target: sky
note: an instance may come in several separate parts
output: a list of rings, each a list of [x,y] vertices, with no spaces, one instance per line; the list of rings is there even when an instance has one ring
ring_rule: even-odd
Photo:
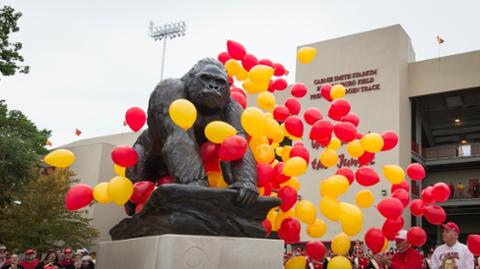
[[[20,31],[11,36],[12,40],[23,42],[22,54],[30,68],[30,73],[0,78],[0,99],[5,99],[9,109],[18,109],[28,116],[39,128],[52,130],[51,141],[54,147],[81,139],[130,131],[122,125],[125,112],[129,107],[138,106],[147,109],[149,95],[160,79],[162,42],[155,41],[147,35],[149,20],[158,24],[185,21],[187,25],[186,36],[167,41],[165,77],[180,77],[198,60],[205,57],[215,57],[226,48],[226,40],[234,40],[240,42],[252,53],[261,58],[268,58],[283,64],[291,73],[287,79],[293,83],[297,46],[384,27],[396,24],[402,25],[410,37],[418,60],[466,52],[480,49],[480,2],[472,0],[447,1],[443,0],[424,0],[420,1],[402,0],[393,1],[379,0],[334,0],[330,1],[296,0],[256,0],[230,1],[196,0],[158,0],[128,1],[124,0],[80,1],[50,0],[37,1],[27,0],[0,1],[1,5],[10,5],[24,14],[19,22]],[[437,34],[446,40],[440,48],[436,42]],[[76,127],[82,131],[81,137],[75,135]]]

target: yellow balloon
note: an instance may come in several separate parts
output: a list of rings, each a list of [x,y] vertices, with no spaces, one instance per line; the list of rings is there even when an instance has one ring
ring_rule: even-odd
[[[257,97],[257,103],[259,108],[265,110],[272,111],[274,108],[276,104],[276,100],[274,95],[270,92],[269,91],[265,91],[260,93],[259,93]],[[264,116],[265,118],[265,113]]]
[[[279,228],[279,226],[276,226],[276,220],[278,212],[276,209],[278,208],[272,208],[268,213],[266,217],[266,219],[268,219],[272,225],[272,231],[277,231]]]
[[[284,174],[291,177],[294,176],[300,176],[304,174],[306,172],[307,168],[307,164],[305,160],[303,158],[299,157],[295,157],[288,159],[284,164],[283,170],[283,174]]]
[[[346,192],[349,187],[349,182],[347,178],[341,175],[334,175],[320,182],[320,193],[322,197],[325,196],[337,197],[342,194]]]
[[[258,137],[251,137],[249,144],[250,147],[252,151],[255,150],[258,146],[266,144],[267,146],[269,143],[269,141],[267,137],[265,136],[260,136]]]
[[[248,107],[242,112],[241,117],[241,124],[243,128],[250,136],[255,137],[263,136],[265,133],[266,121],[265,117],[263,113],[260,109],[253,107]]]
[[[169,109],[169,115],[173,122],[177,125],[185,130],[189,128],[193,125],[195,121],[197,116],[197,112],[195,106],[189,101],[185,99],[177,99],[170,104]]]
[[[217,182],[219,177],[222,177],[222,173],[219,171],[211,171],[213,172],[208,172],[207,174],[209,186],[215,188],[217,186]]]
[[[391,184],[398,184],[402,183],[405,179],[405,173],[401,167],[397,165],[384,165],[383,167],[383,171],[386,178]]]
[[[320,212],[327,218],[332,221],[338,221],[340,216],[340,205],[338,201],[335,197],[328,196],[324,196],[320,201]]]
[[[329,149],[335,150],[335,151],[339,149],[341,146],[341,142],[338,138],[334,137],[333,136],[330,142],[327,147]]]
[[[118,205],[124,205],[130,198],[133,193],[134,189],[132,183],[128,178],[120,176],[116,176],[109,181],[108,186],[108,194],[112,201]]]
[[[316,209],[313,203],[307,200],[302,200],[296,203],[295,210],[296,214],[299,220],[308,225],[314,224],[316,219]]]
[[[102,204],[107,204],[111,202],[108,191],[108,182],[103,182],[96,185],[93,190],[93,196],[96,201]]]
[[[363,147],[367,152],[374,153],[379,152],[383,148],[384,142],[382,137],[380,134],[371,132],[373,133],[370,133],[366,134],[361,138],[360,142]]]
[[[327,229],[326,223],[322,220],[317,218],[313,224],[307,226],[307,233],[310,237],[315,238],[319,238],[323,236],[326,233]]]
[[[340,217],[339,219],[344,233],[350,236],[354,236],[358,234],[362,230],[363,220],[363,215],[360,209],[356,206],[352,204],[343,202],[340,205]]]
[[[250,69],[248,77],[251,81],[257,83],[261,84],[267,82],[269,82],[274,73],[274,69],[272,67],[264,65],[257,65]]]
[[[307,261],[305,256],[294,256],[287,261],[284,267],[284,269],[305,269],[306,267]]]
[[[218,178],[217,177],[216,188],[220,188],[224,189],[228,187],[228,184],[224,179],[223,175],[219,175],[221,176]]]
[[[363,189],[358,192],[355,197],[355,202],[358,206],[362,208],[366,208],[370,207],[373,203],[374,201],[374,197],[371,191],[369,190]]]
[[[346,148],[349,155],[354,158],[358,158],[363,155],[365,151],[362,145],[358,139],[356,139],[348,143]]]
[[[274,119],[273,114],[270,112],[264,112],[264,115],[267,120],[267,118]]]
[[[265,91],[268,89],[269,83],[269,82],[260,83],[256,83],[250,80],[251,79],[246,79],[242,84],[243,87],[247,93],[252,94],[253,94]]]
[[[65,168],[71,166],[75,161],[75,157],[74,153],[69,150],[65,149],[58,149],[51,152],[44,157],[44,162],[52,166],[59,168]]]
[[[284,135],[282,130],[280,126],[276,120],[267,117],[265,120],[265,136],[273,140],[271,141],[274,143],[279,143],[283,141],[284,139]]]
[[[312,62],[314,59],[317,53],[317,51],[315,48],[311,47],[301,47],[297,53],[297,57],[300,63],[304,64],[308,64]]]
[[[204,132],[207,139],[212,142],[217,144],[221,144],[225,139],[236,134],[238,132],[237,131],[234,127],[229,124],[222,121],[213,121],[208,124],[205,128]]]
[[[332,87],[330,91],[330,96],[333,100],[344,97],[346,93],[346,90],[344,86],[340,84],[337,84]]]
[[[280,157],[281,157],[283,162],[287,162],[290,158],[290,154],[292,147],[290,146],[283,146],[282,149]]]
[[[119,176],[125,176],[125,172],[126,168],[124,167],[119,166],[115,164],[114,165],[114,170],[115,174],[117,174]]]
[[[331,149],[326,149],[322,151],[320,155],[320,161],[322,165],[328,168],[334,166],[338,161],[338,156],[335,150]]]
[[[347,258],[343,256],[336,256],[332,258],[331,259],[328,263],[327,269],[352,269],[352,265],[348,258]]]
[[[291,177],[288,181],[281,184],[280,185],[281,187],[288,186],[298,191],[300,187],[300,183],[297,177]]]
[[[331,248],[334,253],[338,255],[345,255],[349,252],[351,243],[349,238],[347,234],[343,233],[336,235],[333,239],[331,243]]]
[[[242,81],[246,80],[248,77],[248,71],[246,70],[241,66],[238,67],[240,68],[238,68],[236,73],[235,76],[237,80]]]
[[[281,211],[281,210],[277,212],[277,217],[276,215],[275,223],[276,227],[280,227],[283,220],[289,217],[293,217],[292,218],[296,217],[296,213],[293,207],[289,211],[285,212]],[[273,227],[273,224],[272,225]]]
[[[258,164],[268,164],[272,162],[275,157],[275,153],[273,148],[269,145],[267,144],[263,144],[258,146],[253,150],[253,154],[255,159]]]
[[[235,76],[239,72],[242,67],[240,64],[240,63],[233,59],[229,59],[225,64],[225,68],[229,77],[231,77]]]

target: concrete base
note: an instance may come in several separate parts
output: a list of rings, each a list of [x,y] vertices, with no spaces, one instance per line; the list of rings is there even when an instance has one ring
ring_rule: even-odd
[[[145,237],[123,240],[103,242],[99,243],[99,249],[96,261],[96,268],[101,269],[185,269],[239,268],[243,269],[248,268],[277,269],[283,267],[283,259],[284,245],[282,240],[229,237],[201,236],[177,235],[166,234],[158,236]]]

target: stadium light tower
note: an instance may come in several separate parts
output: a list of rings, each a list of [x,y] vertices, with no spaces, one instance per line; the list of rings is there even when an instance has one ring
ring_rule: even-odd
[[[164,69],[166,50],[166,43],[168,38],[172,39],[176,37],[185,36],[186,32],[186,24],[184,21],[155,26],[154,22],[150,21],[149,28],[149,35],[155,40],[153,41],[158,41],[163,40],[163,48],[161,70],[161,79],[163,79]]]

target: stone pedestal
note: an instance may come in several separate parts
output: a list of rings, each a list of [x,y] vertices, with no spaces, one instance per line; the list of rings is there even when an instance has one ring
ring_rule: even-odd
[[[96,268],[101,269],[197,269],[219,269],[223,268],[234,269],[251,269],[255,268],[270,269],[282,268],[284,245],[282,240],[245,238],[235,237],[201,236],[180,235],[164,234],[166,235],[144,237],[131,239],[103,242],[99,244]]]

